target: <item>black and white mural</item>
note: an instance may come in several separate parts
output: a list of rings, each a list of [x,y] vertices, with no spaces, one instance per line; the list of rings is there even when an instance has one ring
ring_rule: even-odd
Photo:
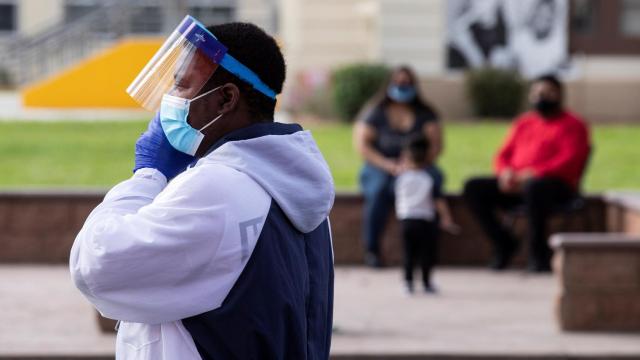
[[[447,62],[450,69],[474,68],[488,66],[512,69],[516,69],[525,77],[532,78],[549,73],[557,73],[567,66],[568,56],[567,14],[568,0],[447,0]]]

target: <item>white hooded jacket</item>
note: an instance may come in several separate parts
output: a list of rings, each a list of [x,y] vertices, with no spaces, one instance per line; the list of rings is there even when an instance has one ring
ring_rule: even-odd
[[[264,226],[272,201],[276,202],[296,229],[303,233],[312,231],[327,219],[334,200],[334,187],[330,171],[309,131],[297,131],[289,134],[260,136],[225,142],[167,184],[165,177],[155,169],[139,169],[132,178],[117,185],[109,191],[104,200],[88,217],[71,250],[70,269],[74,283],[104,317],[120,320],[116,349],[116,359],[201,359],[194,342],[180,320],[216,309],[222,304],[246,266]]]

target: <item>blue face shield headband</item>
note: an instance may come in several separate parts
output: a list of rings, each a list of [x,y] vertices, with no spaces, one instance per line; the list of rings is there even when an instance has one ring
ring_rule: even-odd
[[[127,89],[127,93],[144,108],[150,111],[157,111],[165,94],[191,100],[198,94],[214,72],[220,66],[240,79],[253,86],[253,88],[271,99],[275,99],[276,93],[260,79],[258,75],[227,53],[227,48],[203,25],[193,17],[187,15],[137,76]]]

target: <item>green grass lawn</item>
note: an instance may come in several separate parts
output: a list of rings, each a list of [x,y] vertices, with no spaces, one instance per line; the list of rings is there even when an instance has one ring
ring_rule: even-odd
[[[118,122],[1,122],[0,128],[0,188],[46,187],[108,187],[129,176],[133,162],[133,150],[135,141],[146,126],[144,121]],[[640,138],[640,126],[623,125],[595,126],[593,132],[595,152],[586,180],[585,189],[592,192],[614,189],[625,189],[640,188],[640,168],[637,164],[640,157],[640,145],[634,141]],[[459,191],[465,179],[472,175],[485,174],[491,171],[492,156],[505,134],[507,127],[506,123],[476,123],[472,124],[450,123],[445,126],[446,145],[441,164],[447,176],[447,190]],[[351,139],[351,127],[347,125],[309,125],[332,169],[337,187],[341,190],[357,190],[357,175],[361,162],[353,150]]]

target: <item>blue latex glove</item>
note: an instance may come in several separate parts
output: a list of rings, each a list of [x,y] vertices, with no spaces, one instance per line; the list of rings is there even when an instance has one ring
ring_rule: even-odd
[[[133,171],[143,168],[153,168],[158,170],[169,180],[185,170],[187,166],[195,160],[195,157],[189,155],[176,150],[169,142],[162,128],[158,112],[153,119],[149,122],[148,129],[137,139],[135,147],[135,166]]]

